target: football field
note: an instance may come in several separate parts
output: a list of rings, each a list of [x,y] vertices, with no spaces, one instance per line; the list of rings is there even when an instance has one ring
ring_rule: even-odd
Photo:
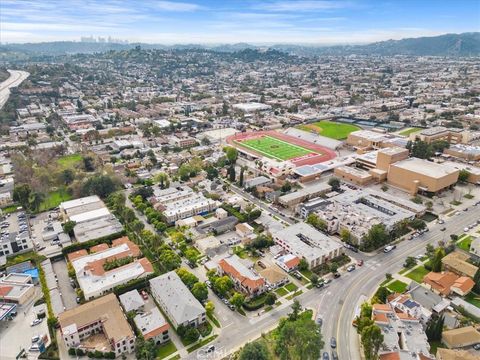
[[[236,141],[239,145],[259,153],[267,157],[283,161],[304,156],[310,154],[316,154],[316,152],[297,145],[292,144],[282,140],[269,136],[264,136],[248,139],[240,141]]]

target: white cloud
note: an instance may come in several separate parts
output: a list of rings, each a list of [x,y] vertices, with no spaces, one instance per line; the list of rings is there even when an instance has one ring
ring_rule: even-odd
[[[338,9],[348,7],[351,3],[344,1],[331,1],[317,0],[319,1],[311,0],[303,0],[299,1],[278,1],[256,5],[255,8],[262,9],[267,11],[284,12],[288,12],[295,11],[299,12],[310,11],[317,11]]]
[[[155,3],[156,7],[162,10],[168,11],[185,12],[196,11],[202,9],[202,7],[197,4],[191,3],[182,2],[164,1],[159,1]]]

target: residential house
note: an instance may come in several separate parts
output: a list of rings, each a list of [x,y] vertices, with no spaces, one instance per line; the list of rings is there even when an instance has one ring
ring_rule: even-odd
[[[243,263],[241,259],[236,254],[219,261],[218,265],[219,265],[220,274],[229,276],[232,280],[236,289],[245,294],[252,297],[262,294],[266,289],[266,281]]]

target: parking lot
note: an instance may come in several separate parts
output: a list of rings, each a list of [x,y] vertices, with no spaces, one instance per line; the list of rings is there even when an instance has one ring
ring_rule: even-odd
[[[61,224],[57,219],[58,217],[58,212],[50,211],[38,215],[34,218],[30,218],[31,232],[32,239],[36,250],[43,255],[47,255],[57,253],[61,251],[61,247],[58,241],[56,241],[58,233],[63,231]],[[63,246],[71,244],[69,243],[64,243]]]
[[[27,216],[24,212],[17,212],[3,216],[0,225],[0,240],[5,241],[8,239],[15,240],[18,247],[18,249],[14,249],[14,252],[33,247],[30,238],[30,229]],[[3,253],[1,255],[11,255],[7,245],[4,245],[4,249],[0,249]]]
[[[31,326],[32,321],[36,318],[36,312],[33,306],[34,300],[30,302],[22,306],[18,307],[17,316],[12,319],[14,320],[2,322],[0,329],[0,359],[15,359],[21,350],[25,349],[29,359],[34,359],[38,358],[39,352],[29,352],[28,350],[32,344],[32,337],[39,335],[39,337],[49,333],[48,332],[46,317],[39,325]],[[42,296],[40,287],[36,286],[36,293],[33,299],[37,299]],[[44,309],[45,305],[39,305]]]

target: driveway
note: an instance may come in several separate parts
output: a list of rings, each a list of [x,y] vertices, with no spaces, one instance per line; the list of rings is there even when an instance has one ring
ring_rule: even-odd
[[[68,274],[67,265],[65,260],[58,261],[52,262],[52,266],[54,271],[57,276],[58,282],[58,286],[61,293],[64,306],[67,310],[71,309],[77,306],[76,301],[77,296],[75,291],[70,284],[70,282]]]

